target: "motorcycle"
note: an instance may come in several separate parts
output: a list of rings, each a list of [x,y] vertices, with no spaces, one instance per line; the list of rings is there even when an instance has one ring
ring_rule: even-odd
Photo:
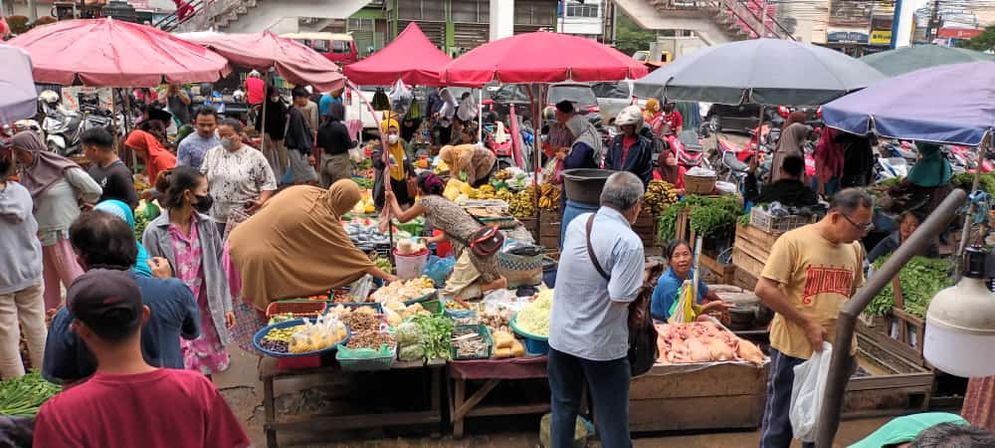
[[[72,111],[66,108],[61,104],[59,95],[53,91],[47,90],[38,95],[44,117],[40,129],[45,133],[46,145],[49,151],[64,156],[71,156],[81,151],[82,147],[80,141],[83,132],[92,128],[103,127],[113,134],[114,126],[111,111],[101,110],[94,99],[86,97],[80,99],[80,112]]]

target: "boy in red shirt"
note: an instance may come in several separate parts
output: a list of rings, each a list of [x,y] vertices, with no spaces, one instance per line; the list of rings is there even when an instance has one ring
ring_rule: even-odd
[[[71,326],[97,358],[97,373],[84,383],[58,394],[43,405],[36,419],[34,442],[35,447],[145,447],[248,447],[250,443],[239,422],[213,384],[203,375],[195,371],[154,368],[144,361],[140,346],[140,329],[149,316],[149,308],[142,303],[140,289],[126,271],[94,269],[77,278],[67,291],[67,305],[76,319]]]

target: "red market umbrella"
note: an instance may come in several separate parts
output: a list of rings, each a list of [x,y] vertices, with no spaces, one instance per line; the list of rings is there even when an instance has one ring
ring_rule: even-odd
[[[345,66],[344,73],[351,82],[361,85],[390,85],[399,79],[409,85],[442,85],[442,69],[453,61],[429,40],[413,21],[388,45],[362,61]]]
[[[649,73],[643,64],[610,47],[590,39],[551,32],[533,32],[514,36],[494,41],[478,47],[456,59],[445,68],[444,79],[447,84],[476,87],[495,81],[503,83],[551,83],[571,80],[581,82],[637,79]]]
[[[228,63],[222,56],[152,27],[107,18],[97,19],[60,21],[34,29],[6,43],[23,49],[31,55],[35,82],[65,85],[73,85],[76,81],[88,86],[117,87],[153,87],[165,83],[213,82],[228,73]]]
[[[207,33],[193,33],[179,36],[183,39],[207,47],[227,58],[231,64],[263,71],[274,67],[282,78],[296,85],[311,85],[319,91],[329,91],[344,87],[344,78],[338,66],[310,48],[294,40],[280,37],[268,31],[259,33],[237,34]]]

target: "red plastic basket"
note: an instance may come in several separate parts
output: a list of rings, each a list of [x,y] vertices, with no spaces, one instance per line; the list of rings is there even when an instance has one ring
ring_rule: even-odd
[[[327,307],[327,302],[323,301],[305,300],[293,300],[289,301],[279,301],[270,303],[267,307],[266,312],[267,319],[277,315],[291,315],[295,317],[317,317],[324,313]]]

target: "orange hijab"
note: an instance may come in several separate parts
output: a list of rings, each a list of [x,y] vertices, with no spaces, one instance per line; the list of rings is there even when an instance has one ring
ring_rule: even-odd
[[[165,148],[161,144],[152,134],[141,130],[135,130],[129,136],[125,142],[126,146],[144,155],[146,170],[150,184],[154,185],[160,172],[174,168],[177,162],[176,157]]]

